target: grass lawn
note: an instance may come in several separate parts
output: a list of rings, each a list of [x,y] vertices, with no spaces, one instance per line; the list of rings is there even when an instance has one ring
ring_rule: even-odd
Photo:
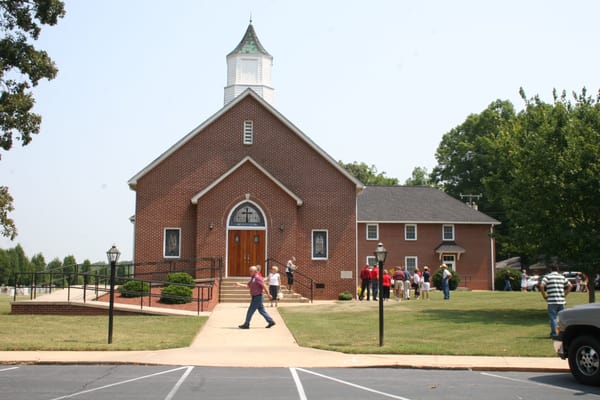
[[[301,346],[352,353],[422,354],[449,355],[526,356],[555,356],[551,341],[548,337],[550,331],[545,302],[538,292],[451,292],[451,301],[443,301],[441,292],[432,292],[430,301],[413,300],[398,302],[391,300],[384,303],[384,346],[379,348],[379,325],[378,302],[341,301],[334,304],[314,305],[307,307],[295,306],[291,307],[279,306],[279,312]],[[571,293],[567,298],[567,307],[588,302],[588,293]]]
[[[0,295],[0,350],[154,350],[189,346],[208,317],[166,316],[115,316],[113,323],[113,344],[107,345],[108,329],[108,318],[104,316],[65,316],[43,315],[10,315],[10,304],[12,297]]]

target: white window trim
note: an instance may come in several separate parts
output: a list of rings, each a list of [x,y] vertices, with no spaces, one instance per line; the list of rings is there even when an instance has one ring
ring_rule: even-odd
[[[311,232],[311,259],[314,260],[328,260],[329,251],[329,247],[328,243],[329,239],[329,234],[327,229],[313,229]],[[315,257],[314,246],[314,234],[317,232],[325,232],[326,239],[325,248],[325,253],[326,251],[325,257]]]
[[[417,267],[418,265],[418,257],[416,256],[405,256],[404,263],[404,264],[406,267],[411,273],[411,275],[414,271],[414,267]],[[415,264],[411,271],[409,268],[408,259],[413,259],[415,260]]]
[[[366,240],[371,240],[378,241],[379,239],[379,224],[366,224]],[[369,227],[371,226],[375,226],[376,228],[376,237],[374,238],[369,238]]]
[[[455,239],[455,228],[454,224],[443,224],[442,227],[442,241],[454,241]],[[452,229],[452,237],[450,238],[446,238],[445,235],[445,228],[447,227],[451,227]]]
[[[377,265],[377,261],[375,256],[367,256],[366,259],[366,264],[372,266],[373,266]]]
[[[176,259],[181,258],[181,243],[182,241],[181,228],[173,227],[165,227],[163,231],[163,258]],[[166,236],[167,230],[175,230],[179,232],[178,239],[178,255],[174,256],[166,255]]]
[[[252,145],[254,141],[253,138],[254,140],[253,120],[244,120],[243,129],[243,144],[246,145]]]
[[[415,224],[405,224],[404,234],[406,242],[407,241],[416,241],[417,239],[418,234],[417,231],[417,225]],[[413,238],[408,238],[407,233],[407,227],[410,227],[408,226],[413,226],[414,228],[415,237]]]

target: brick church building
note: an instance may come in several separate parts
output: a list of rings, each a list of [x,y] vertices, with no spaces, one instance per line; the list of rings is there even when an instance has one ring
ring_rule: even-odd
[[[224,107],[185,136],[128,181],[130,188],[136,192],[134,239],[134,262],[139,263],[216,256],[223,257],[225,277],[246,276],[250,265],[264,265],[267,258],[280,265],[295,255],[299,270],[315,281],[314,299],[334,299],[344,290],[356,291],[358,271],[371,257],[378,241],[383,241],[389,252],[387,266],[427,262],[436,269],[443,257],[473,257],[464,267],[458,259],[452,266],[462,274],[467,271],[477,278],[477,288],[489,289],[492,281],[490,267],[493,263],[494,245],[491,233],[497,221],[432,188],[422,189],[414,200],[438,210],[453,211],[443,204],[448,203],[461,210],[460,219],[441,213],[434,217],[422,209],[413,219],[405,213],[394,213],[393,209],[411,209],[406,204],[393,202],[394,193],[409,192],[416,188],[400,187],[387,188],[377,195],[378,188],[367,188],[273,107],[274,93],[271,83],[272,56],[263,48],[251,23],[240,43],[227,57],[227,85],[224,91]],[[385,210],[372,202],[359,201],[368,192]],[[410,226],[408,246],[403,245],[405,225]],[[453,234],[445,244],[443,232],[451,230]],[[422,201],[428,194],[435,193],[430,201]]]

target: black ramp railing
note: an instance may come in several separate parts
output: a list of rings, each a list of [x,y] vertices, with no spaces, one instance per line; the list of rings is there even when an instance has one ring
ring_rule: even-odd
[[[308,291],[308,296],[312,304],[314,297],[314,286],[315,288],[314,280],[309,276],[300,271],[296,270],[294,272],[294,285],[300,286]],[[282,283],[285,276],[285,270],[287,263],[284,263],[273,258],[269,258],[265,260],[265,275],[267,275],[271,267],[275,265],[279,267],[279,270],[281,275]]]

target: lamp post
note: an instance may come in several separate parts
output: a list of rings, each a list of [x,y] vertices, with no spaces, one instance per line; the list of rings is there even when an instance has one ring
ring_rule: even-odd
[[[108,333],[108,344],[112,344],[113,324],[114,298],[115,275],[116,273],[116,264],[120,256],[120,252],[114,244],[107,252],[107,257],[110,264],[110,291],[109,310]]]
[[[381,241],[374,252],[374,254],[378,263],[379,275],[378,274],[379,286],[379,346],[383,347],[384,325],[383,296],[382,297],[383,279],[383,267],[385,260],[387,256],[387,251],[384,247]]]

